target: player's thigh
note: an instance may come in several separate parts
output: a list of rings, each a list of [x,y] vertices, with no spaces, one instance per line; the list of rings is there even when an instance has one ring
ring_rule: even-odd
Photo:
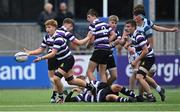
[[[141,62],[138,69],[137,74],[140,74],[144,76],[144,78],[145,78],[147,74],[148,74],[150,69],[154,63],[155,62],[155,58],[153,57],[149,57],[151,58],[144,58]]]
[[[55,70],[48,70],[48,74],[49,78],[53,78],[55,73]]]
[[[88,66],[88,70],[86,71],[94,72],[95,70],[98,65],[96,62],[90,60]]]

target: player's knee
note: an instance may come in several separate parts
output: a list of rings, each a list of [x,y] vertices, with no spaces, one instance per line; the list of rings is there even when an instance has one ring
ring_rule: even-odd
[[[64,76],[59,72],[57,70],[54,75],[55,75],[55,78],[60,79]]]
[[[67,78],[64,79],[68,82],[69,85],[73,85],[74,83],[73,82],[74,78],[73,74],[72,76],[70,76]]]
[[[137,74],[136,76],[136,80],[141,80],[145,77],[141,74]]]
[[[53,77],[51,77],[49,78],[51,83],[54,84],[55,82],[55,81]]]
[[[117,78],[117,74],[113,74],[112,76],[111,74],[111,78],[114,80],[118,79]]]
[[[155,64],[153,65],[152,66],[149,71],[149,75],[150,77],[154,77],[155,74],[157,70],[157,68]]]

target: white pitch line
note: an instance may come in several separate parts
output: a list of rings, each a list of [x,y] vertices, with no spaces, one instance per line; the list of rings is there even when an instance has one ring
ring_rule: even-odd
[[[140,104],[135,105],[129,104],[130,105],[126,104],[128,105],[122,104],[124,105],[120,104],[116,104],[112,105],[111,103],[111,105],[105,104],[107,105],[99,104],[86,105],[82,105],[78,104],[80,105],[74,104],[72,104],[71,107],[73,106],[76,107],[77,106],[78,107],[79,106],[88,107],[92,106],[95,107],[93,106],[98,107],[105,107],[103,106],[108,107],[114,107],[121,106],[126,107],[124,106],[128,107],[132,107],[135,106],[139,107],[146,106],[157,106],[155,107],[160,106],[180,106],[180,104],[154,104],[156,105],[152,104],[147,104],[149,105],[145,104],[142,104],[138,105]],[[60,105],[57,104],[55,105],[0,105],[0,108],[7,108],[5,107],[12,108],[17,107],[17,108],[21,107],[22,108],[23,107],[24,108],[28,107],[26,108],[35,107],[50,107],[61,106],[65,106],[65,107],[70,105],[66,105],[62,104],[63,105],[59,104]]]
[[[121,110],[118,111],[61,111],[62,112],[120,112]],[[61,112],[59,111],[5,111],[6,112]],[[150,112],[180,112],[178,111],[147,111]],[[146,111],[126,111],[122,110],[124,112],[148,112]],[[1,111],[0,112],[5,112],[3,111]]]

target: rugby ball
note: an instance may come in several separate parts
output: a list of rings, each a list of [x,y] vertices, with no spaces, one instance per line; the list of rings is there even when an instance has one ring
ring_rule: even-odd
[[[18,62],[24,62],[28,60],[28,54],[24,52],[19,52],[14,55],[15,56],[15,60]]]

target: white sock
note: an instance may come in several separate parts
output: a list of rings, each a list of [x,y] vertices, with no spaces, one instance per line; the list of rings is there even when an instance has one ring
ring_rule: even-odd
[[[156,91],[159,92],[161,91],[161,87],[159,85],[156,87]]]

